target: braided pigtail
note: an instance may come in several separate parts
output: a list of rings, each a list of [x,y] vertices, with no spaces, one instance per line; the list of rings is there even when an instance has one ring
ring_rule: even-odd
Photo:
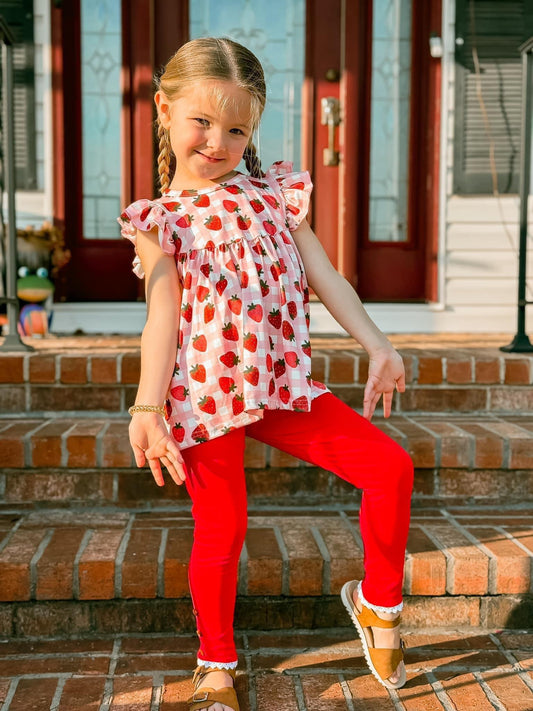
[[[162,123],[158,119],[158,128],[159,150],[157,161],[161,195],[169,188],[170,180],[170,165],[172,152],[168,130],[163,127]]]
[[[255,178],[260,178],[264,177],[261,167],[261,163],[254,144],[250,142],[246,147],[243,156],[247,170],[248,170],[250,175]]]

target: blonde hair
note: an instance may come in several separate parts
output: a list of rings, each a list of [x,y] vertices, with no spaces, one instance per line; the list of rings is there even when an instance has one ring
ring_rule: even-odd
[[[213,80],[230,81],[250,93],[250,103],[252,135],[258,127],[266,100],[266,86],[262,67],[256,56],[244,46],[227,38],[216,38],[209,37],[192,40],[182,46],[168,61],[163,72],[155,82],[156,89],[161,90],[170,102],[175,101],[185,87],[197,81]],[[170,183],[170,173],[175,171],[175,157],[172,151],[169,134],[157,116],[156,123],[159,143],[158,170],[161,194],[168,188]],[[261,164],[251,137],[242,156],[250,175],[258,178],[263,176]],[[214,97],[221,111],[227,106],[227,97],[214,89]]]

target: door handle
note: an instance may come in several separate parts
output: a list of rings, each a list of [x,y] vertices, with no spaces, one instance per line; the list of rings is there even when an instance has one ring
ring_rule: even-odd
[[[328,147],[323,150],[323,164],[326,166],[335,166],[339,164],[339,152],[335,150],[335,136],[336,128],[340,123],[340,100],[334,97],[323,97],[321,100],[321,125],[328,125]]]

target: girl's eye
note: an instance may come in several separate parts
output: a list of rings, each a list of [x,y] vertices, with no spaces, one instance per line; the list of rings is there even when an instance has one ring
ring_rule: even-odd
[[[235,128],[230,130],[231,133],[235,133],[237,135],[244,135],[244,133],[241,129]]]
[[[201,118],[195,118],[194,120],[198,122],[201,125],[205,127],[209,124],[209,121],[207,119]]]

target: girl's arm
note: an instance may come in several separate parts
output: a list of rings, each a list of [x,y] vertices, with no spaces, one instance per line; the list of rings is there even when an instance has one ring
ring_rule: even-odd
[[[322,246],[305,219],[292,234],[303,262],[308,282],[327,309],[342,327],[365,348],[369,355],[369,376],[365,390],[364,407],[364,416],[370,419],[382,394],[385,418],[390,415],[391,406],[394,389],[402,393],[405,389],[405,374],[402,360],[390,342],[369,317],[353,287],[335,270]]]
[[[145,273],[145,288],[147,307],[147,317],[141,338],[141,372],[135,404],[162,406],[175,366],[180,314],[181,290],[174,259],[161,251],[156,229],[149,232],[137,231],[136,249]],[[184,479],[181,456],[177,444],[168,433],[160,414],[149,412],[137,412],[132,417],[130,428],[130,439],[138,467],[144,466],[146,458],[156,481],[160,486],[164,484],[159,459],[164,463],[175,482],[180,484]]]

